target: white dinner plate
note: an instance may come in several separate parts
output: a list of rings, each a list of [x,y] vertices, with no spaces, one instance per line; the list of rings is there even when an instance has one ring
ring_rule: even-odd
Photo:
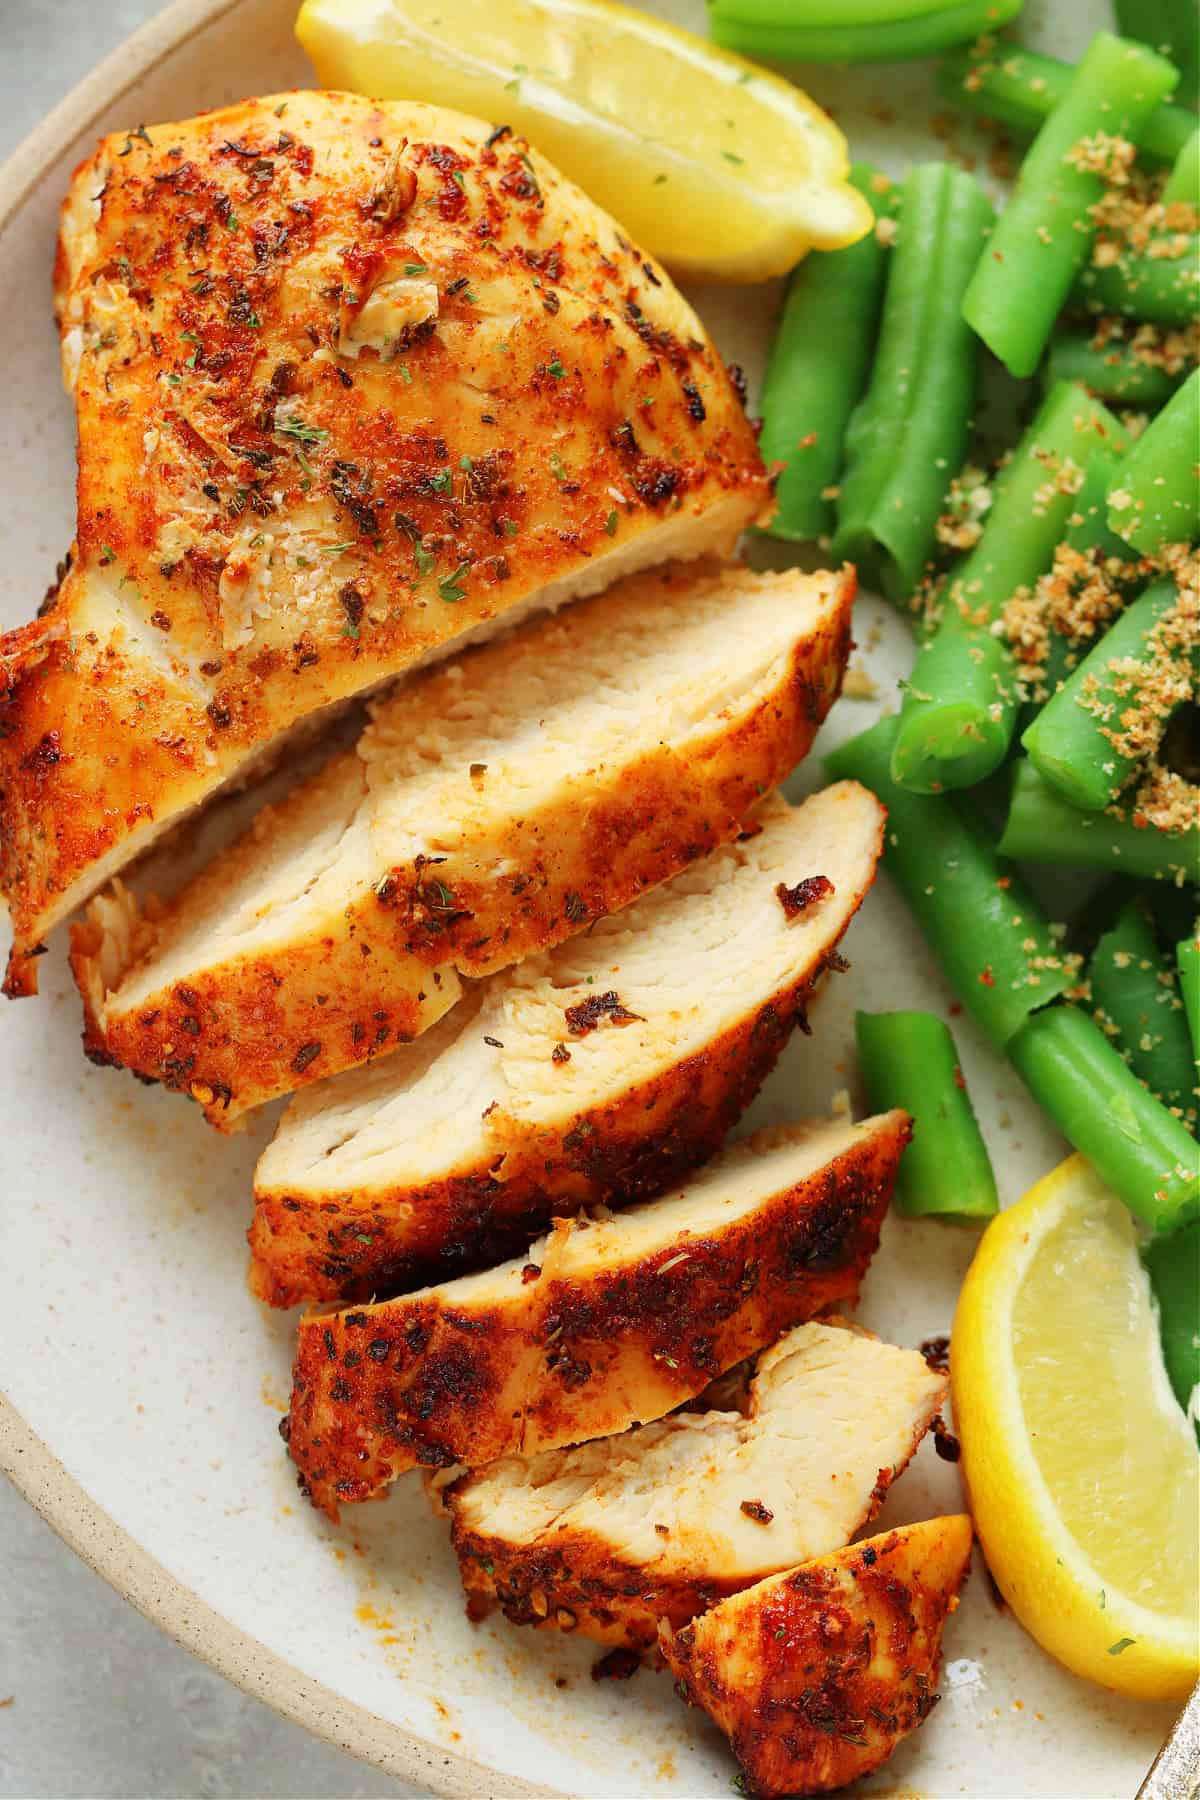
[[[181,1099],[87,1065],[79,1051],[80,1014],[58,932],[41,967],[42,998],[4,1006],[0,1021],[0,1261],[7,1292],[3,1330],[0,1464],[75,1548],[162,1627],[239,1684],[338,1744],[438,1793],[698,1797],[728,1794],[733,1765],[716,1731],[681,1707],[666,1676],[644,1671],[627,1683],[591,1681],[595,1645],[467,1619],[444,1527],[430,1516],[414,1476],[334,1529],[300,1499],[276,1427],[288,1391],[292,1320],[260,1310],[243,1286],[251,1166],[271,1126],[223,1141]],[[311,79],[290,34],[296,0],[178,0],[80,85],[0,173],[0,464],[5,492],[0,621],[12,626],[31,616],[73,531],[73,420],[61,387],[48,297],[57,208],[72,169],[101,132],[174,117]],[[1111,1697],[1058,1669],[995,1602],[979,1558],[962,1607],[948,1627],[942,1705],[861,1793],[900,1796],[1054,1796],[1059,1800],[1132,1796],[1171,1722],[1171,1709]],[[852,1078],[852,1016],[855,1005],[948,1008],[952,999],[904,908],[882,879],[846,940],[853,970],[832,979],[812,1018],[816,1034],[789,1049],[745,1125],[821,1111]],[[906,1345],[946,1331],[977,1233],[950,1225],[890,1221],[864,1293],[860,1319]],[[899,171],[910,158],[947,153],[928,66],[811,71],[808,83],[850,136],[854,153]],[[956,1034],[1007,1202],[1053,1164],[1064,1149],[976,1030],[959,1016]],[[856,609],[859,657],[880,685],[878,702],[842,700],[822,738],[826,746],[872,722],[910,658],[907,628],[870,597]],[[724,352],[757,377],[779,289],[774,285],[693,294]],[[957,1472],[925,1448],[894,1492],[881,1524],[960,1506]],[[1099,0],[1028,8],[1031,41],[1073,55],[1109,14]],[[658,10],[702,30],[701,0],[660,0]],[[987,163],[985,142],[961,130],[950,147]],[[821,780],[815,757],[792,784],[801,793]]]

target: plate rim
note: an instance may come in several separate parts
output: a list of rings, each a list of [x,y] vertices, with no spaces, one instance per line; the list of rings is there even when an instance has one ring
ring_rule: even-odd
[[[523,1800],[556,1792],[502,1773],[381,1717],[309,1676],[221,1614],[157,1560],[88,1493],[0,1389],[0,1470],[68,1546],[143,1616],[241,1690],[318,1737],[393,1776],[454,1800],[468,1792],[497,1800]],[[95,127],[97,119],[149,73],[209,26],[237,10],[245,0],[174,0],[126,38],[66,93],[0,166],[0,241],[67,144]]]

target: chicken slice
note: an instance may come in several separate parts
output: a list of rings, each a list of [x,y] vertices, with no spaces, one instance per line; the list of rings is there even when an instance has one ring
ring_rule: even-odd
[[[667,276],[521,137],[435,106],[304,91],[250,100],[183,121],[109,135],[75,173],[62,213],[55,283],[65,377],[78,411],[78,522],[70,567],[39,628],[0,641],[0,688],[8,690],[0,746],[0,881],[15,927],[9,992],[32,991],[38,940],[188,811],[277,756],[298,726],[457,644],[671,558],[729,554],[741,528],[769,509],[768,479],[737,393],[702,325]]]
[[[259,1296],[284,1306],[302,1299],[365,1299],[519,1254],[550,1219],[596,1201],[623,1203],[655,1193],[713,1154],[767,1075],[873,879],[881,845],[884,809],[855,783],[840,783],[794,809],[774,798],[763,808],[755,835],[726,846],[587,933],[478,984],[449,1015],[414,1044],[299,1094],[256,1169],[251,1282]]]
[[[705,1710],[728,1737],[743,1771],[746,1792],[763,1796],[809,1795],[847,1785],[879,1767],[935,1706],[943,1630],[968,1572],[973,1531],[969,1517],[956,1515],[916,1523],[860,1542],[770,1578],[721,1602],[676,1634],[664,1626],[660,1647],[686,1701]]]
[[[311,1313],[301,1322],[289,1430],[291,1452],[315,1503],[334,1513],[339,1502],[364,1500],[414,1464],[480,1466],[510,1454],[526,1456],[656,1419],[702,1391],[716,1375],[762,1349],[783,1330],[857,1296],[858,1283],[875,1249],[908,1131],[906,1114],[895,1112],[858,1124],[820,1120],[758,1135],[724,1152],[680,1190],[601,1220],[563,1220],[523,1256],[499,1267],[356,1311]]]
[[[460,975],[485,975],[574,934],[734,836],[757,795],[781,781],[805,753],[838,690],[848,651],[853,576],[708,569],[630,577],[608,594],[520,628],[512,637],[417,677],[381,703],[358,745],[255,824],[164,909],[144,917],[122,887],[97,899],[73,934],[73,967],[86,1004],[88,1055],[191,1093],[216,1125],[229,1125],[248,1108],[389,1049],[433,1025],[461,995]]]
[[[836,1324],[806,1323],[791,1331],[759,1358],[746,1413],[683,1411],[621,1434],[525,1459],[507,1458],[451,1484],[444,1496],[471,1610],[479,1613],[496,1600],[513,1623],[557,1625],[612,1644],[643,1648],[655,1643],[660,1619],[677,1629],[717,1601],[784,1569],[838,1549],[875,1515],[892,1480],[902,1471],[946,1396],[947,1382],[917,1354]]]

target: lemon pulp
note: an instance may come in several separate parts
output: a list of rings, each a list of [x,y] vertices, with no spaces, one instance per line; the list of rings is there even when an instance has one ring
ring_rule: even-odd
[[[848,184],[846,143],[827,116],[797,88],[696,36],[607,0],[407,0],[304,0],[296,32],[325,87],[347,88],[376,98],[421,100],[459,110],[523,132],[647,248],[684,273],[724,279],[762,279],[789,269],[810,247],[837,248],[863,235],[873,222],[869,206]]]

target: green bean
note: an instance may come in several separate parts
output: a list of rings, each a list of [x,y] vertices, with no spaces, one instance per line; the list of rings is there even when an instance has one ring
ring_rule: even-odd
[[[1141,1253],[1157,1305],[1160,1338],[1167,1375],[1180,1406],[1188,1413],[1200,1434],[1200,1418],[1196,1409],[1195,1392],[1200,1383],[1200,1221],[1195,1221],[1168,1237],[1155,1238]]]
[[[1124,904],[1113,927],[1100,938],[1087,967],[1092,1002],[1098,1020],[1140,1080],[1168,1107],[1194,1124],[1196,1073],[1188,1024],[1173,969],[1165,962],[1144,907],[1135,899]]]
[[[1178,74],[1167,61],[1140,47],[1101,31],[1094,37],[1060,101],[1042,127],[1021,166],[1013,194],[982,256],[964,300],[964,316],[1014,376],[1033,375],[1073,283],[1087,261],[1096,226],[1090,211],[1102,198],[1105,183],[1081,152],[1084,141],[1101,133],[1136,140],[1154,107],[1174,88]]]
[[[961,299],[992,217],[991,204],[971,176],[942,163],[912,168],[902,186],[897,243],[892,253],[878,343],[869,386],[849,422],[832,550],[833,558],[854,560],[864,577],[897,602],[914,592],[935,546],[937,525],[951,477],[959,470],[966,450],[975,389],[978,342],[961,316]]]
[[[953,1038],[944,1022],[928,1012],[909,1011],[873,1014],[859,1011],[855,1018],[858,1061],[872,1112],[901,1107],[913,1118],[914,1136],[900,1163],[896,1189],[896,1211],[907,1217],[934,1215],[965,1220],[985,1218],[998,1211],[998,1194],[991,1162],[966,1090]]]
[[[1173,327],[1188,327],[1200,314],[1200,234],[1187,235],[1177,256],[1127,253],[1105,266],[1089,265],[1084,269],[1073,290],[1072,301],[1093,314],[1116,315]]]
[[[1160,581],[1132,603],[1108,629],[1024,732],[1021,743],[1039,774],[1074,807],[1098,813],[1113,802],[1144,759],[1119,748],[1112,738],[1120,735],[1122,714],[1135,700],[1130,676],[1118,667],[1128,659],[1146,663],[1154,652],[1150,640],[1160,620],[1177,604],[1177,589],[1171,580]]]
[[[1180,832],[1165,832],[1148,823],[1138,826],[1127,810],[1115,818],[1111,812],[1086,813],[1074,808],[1044,781],[1028,757],[1016,761],[1009,815],[998,848],[1003,855],[1028,861],[1054,863],[1069,867],[1089,867],[1157,880],[1194,882],[1200,879],[1200,824]]]
[[[1147,44],[1171,61],[1180,73],[1181,90],[1186,94],[1194,93],[1200,74],[1200,15],[1195,0],[1115,0],[1115,11],[1118,28],[1124,36]]]
[[[1200,1066],[1200,936],[1194,935],[1178,943],[1176,951],[1176,962],[1179,981],[1191,1037],[1194,1063]]]
[[[996,28],[1019,13],[1024,0],[955,0],[911,16],[865,22],[852,20],[842,23],[847,8],[839,8],[834,19],[815,24],[797,23],[795,8],[784,0],[777,6],[746,6],[743,0],[709,0],[709,35],[721,46],[773,61],[888,62],[932,55]]]
[[[1197,481],[1197,464],[1200,459],[1200,369],[1196,369],[1125,455],[1109,493],[1108,521],[1111,528],[1143,554],[1151,554],[1167,543],[1188,541],[1200,535],[1200,488]]]
[[[1011,1039],[1007,1053],[1027,1087],[1070,1143],[1087,1157],[1100,1176],[1155,1233],[1170,1233],[1200,1211],[1200,1167],[1197,1143],[1181,1122],[1143,1087],[1093,1019],[1071,1004],[1056,1004],[1037,1011]]]
[[[972,786],[996,768],[1006,755],[1015,727],[1018,694],[1015,661],[1009,643],[994,632],[1008,602],[1049,568],[1074,506],[1073,488],[1095,449],[1124,443],[1117,419],[1078,386],[1063,383],[1048,395],[1028,432],[997,480],[993,503],[978,544],[950,573],[940,624],[918,653],[903,704],[893,764],[894,779],[917,792]]]
[[[1111,404],[1153,411],[1165,403],[1175,391],[1187,371],[1172,374],[1160,364],[1150,360],[1127,340],[1116,336],[1099,343],[1089,331],[1059,331],[1049,346],[1042,373],[1047,388],[1062,380],[1079,382],[1097,397]]]
[[[1000,1048],[1031,1013],[1071,985],[1072,968],[1059,952],[1055,936],[1016,870],[1000,859],[973,819],[968,820],[948,797],[915,795],[897,786],[889,773],[897,721],[891,716],[835,750],[825,761],[831,776],[855,778],[874,792],[888,808],[883,864],[901,890],[963,1005]]]
[[[768,529],[773,537],[810,541],[832,532],[835,508],[825,492],[837,483],[842,467],[846,427],[870,366],[883,294],[889,252],[874,231],[840,252],[812,252],[792,274],[772,345],[762,392],[763,427],[759,446],[767,463],[784,463],[776,488],[777,514]],[[887,179],[865,165],[855,165],[849,179],[880,213],[893,214],[899,194]]]
[[[1022,136],[1033,137],[1067,91],[1075,66],[1030,50],[985,38],[980,44],[949,52],[941,63],[938,78],[939,91],[966,110],[1006,126]],[[1160,102],[1146,121],[1138,144],[1139,155],[1173,164],[1195,127],[1195,115],[1183,106]]]
[[[1197,126],[1175,158],[1171,172],[1164,186],[1161,199],[1165,206],[1183,205],[1200,210],[1200,126]]]

